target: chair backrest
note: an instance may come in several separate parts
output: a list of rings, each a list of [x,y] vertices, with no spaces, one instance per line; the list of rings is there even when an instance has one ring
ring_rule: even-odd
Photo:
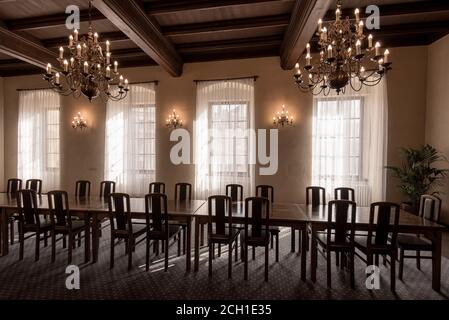
[[[249,197],[245,199],[245,229],[247,234],[249,224],[251,227],[251,233],[252,237],[260,237],[263,229],[268,231],[269,226],[270,210],[270,201],[265,197]]]
[[[86,180],[77,180],[76,183],[75,196],[78,197],[90,197],[91,183],[90,181]]]
[[[396,242],[397,236],[397,229],[399,222],[399,218],[400,208],[398,204],[389,202],[377,202],[371,204],[370,209],[370,216],[368,232],[367,246],[371,246],[373,243],[377,246],[394,246]],[[389,242],[389,235],[391,234],[390,245]],[[391,224],[391,220],[393,217],[393,224]],[[378,221],[374,221],[376,216]],[[374,236],[374,242],[372,240]]]
[[[9,194],[13,194],[17,193],[21,188],[22,190],[22,180],[20,179],[14,178],[10,178],[12,179],[8,179],[7,186],[7,193]]]
[[[229,184],[227,185],[226,186],[226,195],[230,197],[233,202],[242,201],[243,201],[243,186],[239,184]]]
[[[189,183],[176,183],[175,186],[175,199],[176,201],[180,201],[191,200],[192,196],[192,185]]]
[[[151,228],[152,231],[160,232],[164,231],[168,233],[169,228],[168,220],[167,197],[164,193],[153,193],[145,195],[145,204],[146,220],[147,226]]]
[[[208,197],[208,214],[210,220],[208,226],[208,234],[223,235],[223,237],[226,233],[226,224],[228,227],[232,226],[232,201],[231,197],[222,195],[216,195]],[[215,224],[215,230],[213,230],[213,224]],[[213,216],[216,219],[212,219]]]
[[[266,198],[272,203],[274,202],[274,190],[273,186],[269,185],[259,185],[257,186],[256,187],[256,196]]]
[[[310,186],[306,188],[306,204],[314,206],[323,205],[326,203],[326,198],[325,194],[326,194],[325,190],[323,187],[315,186]]]
[[[17,191],[16,196],[17,194],[17,202],[19,217],[20,221],[28,225],[35,225],[40,226],[40,221],[38,213],[37,196],[36,191],[27,189],[22,189]]]
[[[334,196],[335,200],[346,200],[355,201],[355,192],[353,188],[344,187],[334,188]]]
[[[52,224],[55,226],[71,227],[71,218],[68,199],[68,195],[66,191],[60,191],[51,191],[47,193],[49,210]]]
[[[165,183],[161,182],[153,182],[149,184],[149,193],[164,193],[165,195]]]
[[[347,242],[348,235],[351,243],[355,242],[354,241],[355,230],[356,210],[356,203],[352,201],[344,200],[333,200],[328,203],[328,215],[327,238],[328,245],[332,242],[339,243],[343,243]],[[332,241],[332,230],[334,230],[334,241]]]
[[[109,196],[111,193],[115,193],[115,191],[116,183],[113,181],[102,181],[100,184],[100,197],[109,198]]]
[[[26,189],[34,190],[36,193],[40,195],[42,192],[42,180],[38,179],[29,179],[27,180],[26,181]]]
[[[130,198],[128,194],[120,193],[110,193],[108,200],[111,230],[114,231],[126,231],[132,233],[131,213],[130,202]]]
[[[431,195],[422,195],[420,199],[419,214],[419,216],[424,218],[435,222],[439,222],[439,220],[441,209],[442,201],[439,197]]]

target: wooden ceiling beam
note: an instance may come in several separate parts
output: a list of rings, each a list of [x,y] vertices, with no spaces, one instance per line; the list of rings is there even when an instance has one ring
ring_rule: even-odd
[[[292,69],[303,51],[307,43],[312,37],[316,29],[318,19],[324,16],[333,1],[331,0],[298,0],[294,6],[289,25],[287,28],[281,48],[281,66],[284,70],[288,70]]]
[[[21,60],[44,69],[49,62],[57,68],[58,64],[56,59],[58,54],[46,48],[40,43],[31,40],[13,32],[0,25],[0,52]]]
[[[120,30],[124,33],[151,58],[159,65],[173,76],[179,76],[182,74],[183,64],[182,59],[176,51],[172,44],[161,34],[159,27],[156,22],[149,18],[145,13],[143,9],[140,5],[140,1],[134,0],[127,1],[117,0],[94,0],[95,7],[104,15]]]

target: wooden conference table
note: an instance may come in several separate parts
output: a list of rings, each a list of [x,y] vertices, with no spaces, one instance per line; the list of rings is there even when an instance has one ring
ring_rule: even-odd
[[[83,215],[87,214],[90,217],[92,225],[92,253],[94,262],[98,261],[99,239],[99,225],[104,219],[109,217],[108,202],[103,198],[98,197],[82,198],[78,198],[69,194],[69,205],[72,215]],[[205,202],[201,200],[181,201],[168,200],[168,212],[170,219],[175,220],[186,225],[187,236],[186,243],[186,268],[189,272],[191,265],[191,236],[192,220],[196,212]],[[7,255],[9,251],[8,240],[8,219],[16,210],[17,206],[16,197],[4,193],[0,193],[1,227],[1,241],[2,255]],[[130,203],[133,216],[138,219],[145,218],[145,203],[144,198],[131,198]],[[48,199],[46,195],[38,196],[38,208],[44,215],[48,210]]]
[[[433,241],[433,251],[434,259],[432,265],[432,288],[436,291],[440,292],[441,274],[442,236],[442,232],[447,228],[443,226],[402,210],[401,209],[398,230],[401,233],[420,234],[424,235]],[[316,233],[326,229],[328,221],[328,209],[327,205],[322,205],[314,207],[310,205],[299,205],[300,209],[307,218],[311,227],[312,236],[311,249],[311,278],[314,283],[316,280],[317,258],[317,248]],[[357,207],[356,216],[355,229],[359,231],[368,231],[370,207]]]

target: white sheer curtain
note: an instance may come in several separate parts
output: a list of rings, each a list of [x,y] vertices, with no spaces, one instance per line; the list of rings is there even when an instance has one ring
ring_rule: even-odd
[[[24,180],[29,179],[41,179],[43,182],[43,192],[60,188],[60,95],[52,90],[28,90],[19,92],[19,110],[18,133],[18,177]]]
[[[360,205],[368,205],[372,202],[384,200],[386,179],[384,167],[386,163],[387,145],[387,123],[388,111],[386,78],[379,85],[372,87],[364,87],[359,93],[347,88],[345,94],[324,96],[318,96],[314,98],[313,137],[312,184],[325,187],[328,195],[328,199],[332,199],[334,195],[334,189],[338,187],[350,187],[355,189],[356,202]]]
[[[119,101],[108,101],[107,105],[106,122],[105,170],[105,179],[117,182],[117,190],[137,196],[146,194],[148,191],[148,186],[150,182],[154,181],[155,174],[155,83],[144,83],[144,84],[129,85],[130,89],[126,98]]]
[[[213,194],[225,194],[225,185],[232,183],[243,185],[245,196],[254,194],[254,166],[253,162],[255,146],[254,136],[251,132],[254,128],[254,78],[249,78],[220,81],[201,81],[197,83],[197,98],[194,153],[195,165],[195,195],[197,199],[204,199]]]

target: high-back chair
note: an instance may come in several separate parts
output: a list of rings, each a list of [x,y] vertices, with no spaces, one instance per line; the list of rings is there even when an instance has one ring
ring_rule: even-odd
[[[108,199],[109,213],[111,236],[110,261],[110,268],[114,268],[114,255],[115,239],[123,239],[126,246],[125,251],[128,255],[128,270],[132,269],[132,253],[134,250],[136,243],[136,239],[140,236],[145,234],[146,230],[146,226],[142,224],[133,223],[131,214],[130,199],[129,194],[119,193],[111,193]]]
[[[335,200],[344,200],[355,201],[355,192],[353,188],[344,187],[334,188],[334,196]]]
[[[334,252],[349,255],[349,263],[351,288],[354,288],[355,284],[354,274],[355,234],[356,206],[356,202],[345,200],[335,200],[328,203],[328,218],[326,232],[321,233],[317,233],[316,238],[318,246],[319,245],[325,250],[327,262],[327,284],[330,289],[331,286],[331,253]]]
[[[237,261],[238,253],[238,237],[241,229],[233,227],[232,210],[232,201],[231,197],[222,195],[215,195],[208,198],[208,214],[209,216],[208,231],[209,261],[209,276],[212,276],[212,262],[214,255],[214,244],[218,244],[220,246],[223,244],[228,245],[228,278],[232,278],[232,253],[235,248],[235,258]]]
[[[243,200],[243,186],[239,184],[227,184],[225,188],[227,197],[228,196],[231,197],[232,202],[244,201]]]
[[[33,190],[23,189],[16,192],[19,217],[19,240],[20,244],[19,255],[19,260],[23,260],[23,256],[25,236],[26,233],[31,232],[35,233],[36,238],[35,243],[35,261],[39,261],[39,255],[40,241],[44,240],[46,243],[47,239],[45,233],[51,230],[51,223],[47,221],[41,221],[38,210],[37,193]],[[45,238],[40,238],[42,233]]]
[[[7,193],[9,196],[13,196],[15,197],[17,192],[21,189],[22,189],[22,180],[17,178],[9,178],[7,182]],[[10,228],[10,243],[14,245],[14,224],[17,219],[18,221],[18,215],[19,214],[15,213],[8,219],[8,221]]]
[[[87,180],[78,180],[77,182],[76,180],[75,196],[81,198],[86,198],[90,197],[91,187],[91,182]]]
[[[397,248],[396,244],[399,219],[400,208],[398,204],[387,202],[377,202],[371,204],[368,231],[367,235],[359,235],[355,237],[355,247],[366,255],[366,259],[364,259],[358,255],[369,266],[373,265],[374,259],[377,266],[379,265],[379,255],[383,256],[390,255],[390,281],[391,291],[395,292],[396,268],[395,269],[396,264]]]
[[[42,180],[38,179],[29,179],[27,180],[26,181],[26,189],[34,190],[39,196],[42,192]]]
[[[306,188],[306,204],[308,205],[317,206],[326,204],[326,193],[324,188],[323,187],[315,186],[310,186]]]
[[[110,194],[113,193],[115,193],[116,187],[116,183],[113,181],[102,181],[100,184],[100,197],[102,197],[106,199],[108,199]]]
[[[189,183],[176,183],[175,186],[175,201],[184,201],[189,200],[189,202],[192,198],[192,185]]]
[[[256,187],[256,196],[259,197],[267,198],[270,202],[271,205],[274,201],[274,190],[273,186],[269,185],[259,185],[257,186]],[[276,226],[270,226],[269,231],[270,229],[271,239],[271,250],[276,242],[276,251],[275,249],[276,262],[280,261],[279,260],[279,240],[280,228]],[[295,228],[291,228],[292,235],[293,239],[294,237]],[[255,250],[253,247],[253,260],[255,257]]]
[[[265,247],[265,281],[268,281],[269,246],[270,240],[269,226],[270,212],[270,201],[264,197],[250,197],[245,199],[245,225],[244,248],[245,253],[244,264],[244,279],[248,280],[248,246],[257,247]]]
[[[75,236],[80,236],[84,231],[85,251],[85,262],[89,262],[90,250],[90,238],[89,223],[84,220],[73,220],[71,216],[67,192],[63,191],[51,191],[47,193],[50,216],[52,228],[51,230],[52,250],[51,261],[55,262],[56,246],[56,235],[61,234],[63,237],[68,236],[68,264],[71,264],[72,260],[72,249],[75,243]]]
[[[161,193],[165,194],[165,183],[161,182],[153,182],[149,184],[149,193]]]
[[[146,270],[149,271],[150,261],[150,248],[151,244],[150,242],[152,239],[154,244],[158,244],[158,241],[162,241],[165,255],[164,271],[168,271],[169,255],[169,239],[177,235],[179,240],[181,228],[179,225],[173,225],[169,224],[168,208],[167,203],[167,196],[162,193],[152,193],[145,196],[146,227]],[[178,241],[178,253],[180,250],[180,241]]]
[[[421,267],[421,259],[429,259],[434,260],[435,258],[433,254],[434,245],[432,241],[423,235],[399,234],[397,242],[400,253],[399,262],[399,273],[398,277],[401,281],[403,277],[403,267],[405,259],[416,259],[416,266],[419,271]],[[427,220],[438,223],[441,210],[441,200],[439,197],[431,195],[422,195],[420,199],[419,211],[418,215],[424,219]],[[405,255],[405,251],[415,251],[417,255]],[[431,252],[431,256],[421,256],[421,251],[427,252]]]

